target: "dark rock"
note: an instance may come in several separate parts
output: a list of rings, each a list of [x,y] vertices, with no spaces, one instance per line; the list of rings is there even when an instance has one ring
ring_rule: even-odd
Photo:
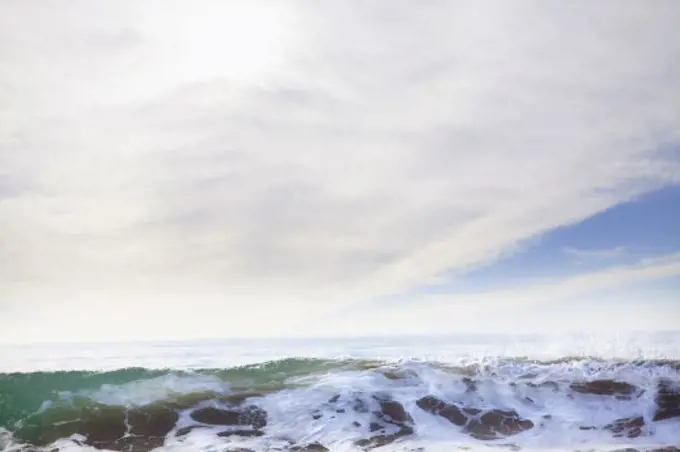
[[[645,423],[643,417],[632,417],[617,420],[610,424],[605,426],[604,429],[612,432],[614,437],[622,437],[635,438],[641,435]]]
[[[352,425],[356,427],[361,427],[361,423],[360,423],[357,421],[353,421]]]
[[[289,450],[296,452],[327,452],[330,450],[329,449],[319,443],[314,442],[316,443],[311,443],[306,445],[300,446],[295,446]]]
[[[463,413],[456,405],[449,404],[433,396],[426,396],[416,401],[417,406],[423,410],[429,413],[443,417],[455,425],[462,426],[466,423],[468,418]]]
[[[393,380],[404,380],[418,377],[418,374],[414,371],[410,369],[385,369],[380,372],[388,379]]]
[[[654,422],[677,417],[680,417],[680,385],[664,378],[658,384],[657,393],[655,400],[658,408],[653,418]]]
[[[401,403],[391,400],[383,400],[379,399],[380,411],[378,415],[381,419],[394,424],[401,424],[409,422],[412,422],[412,418],[405,410]]]
[[[492,440],[521,433],[534,427],[533,421],[521,418],[515,411],[492,410],[485,413],[477,419],[473,419],[465,428],[468,433],[476,439],[485,440]]]
[[[376,422],[371,422],[369,425],[369,430],[372,432],[374,432],[382,429],[383,427],[382,425]]]
[[[595,380],[591,381],[577,382],[571,384],[570,387],[575,392],[586,394],[603,395],[631,395],[640,391],[637,387],[628,383],[611,380]]]
[[[191,417],[196,421],[206,424],[215,425],[240,425],[239,420],[240,420],[241,412],[236,410],[225,410],[212,407],[202,408],[191,413]]]
[[[388,398],[380,397],[374,397],[379,403],[379,410],[373,413],[374,420],[369,425],[369,430],[373,433],[379,434],[357,441],[356,445],[365,449],[370,449],[383,446],[394,442],[403,437],[413,434],[412,417],[407,413],[402,404]]]
[[[328,403],[332,404],[337,403],[340,398],[340,395],[338,394],[336,394],[328,400]]]
[[[468,415],[475,416],[480,413],[482,412],[482,410],[474,408],[463,408],[463,412]]]
[[[175,436],[178,437],[185,436],[192,432],[194,430],[199,429],[203,429],[207,428],[206,426],[202,425],[190,425],[192,426],[187,426],[179,429],[175,432]]]
[[[232,430],[226,430],[218,433],[217,436],[222,437],[238,436],[249,437],[256,437],[263,436],[265,433],[259,430],[243,429],[236,429]]]
[[[405,436],[413,434],[413,428],[409,426],[404,426],[394,433],[390,434],[382,434],[369,438],[358,440],[356,443],[356,445],[365,449],[371,449],[384,446],[385,445],[390,444]]]
[[[101,446],[115,445],[116,441],[124,436],[127,430],[125,419],[126,414],[124,407],[103,405],[96,405],[82,408],[75,408],[72,412],[46,411],[26,419],[14,435],[17,440],[24,441],[36,446],[45,446],[59,439],[78,434],[82,435],[86,438],[85,444],[96,447]]]
[[[249,425],[255,428],[260,428],[266,426],[267,422],[267,413],[263,410],[253,405],[241,409],[220,409],[212,407],[208,407],[197,410],[191,413],[191,417],[198,422],[206,424],[215,425],[238,426]]]
[[[166,407],[153,407],[143,408],[145,407],[132,410],[128,412],[127,421],[129,428],[129,433],[136,436],[155,437],[164,438],[175,426],[179,418],[178,413],[171,409]]]

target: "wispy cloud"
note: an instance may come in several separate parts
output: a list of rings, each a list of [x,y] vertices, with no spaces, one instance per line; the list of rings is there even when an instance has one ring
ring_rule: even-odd
[[[580,259],[594,259],[598,260],[603,259],[614,259],[620,257],[625,254],[626,248],[622,246],[618,246],[610,249],[581,249],[569,247],[564,248],[564,252],[567,254]]]
[[[283,3],[196,1],[139,2],[135,1],[75,2],[38,8],[26,1],[0,3],[0,152],[0,219],[0,282],[5,303],[45,303],[106,297],[147,305],[181,295],[204,307],[235,312],[244,300],[268,313],[283,302],[290,318],[332,305],[401,291],[449,271],[492,262],[517,250],[527,239],[583,219],[653,189],[680,180],[680,160],[674,147],[680,140],[680,5],[672,0],[649,3],[540,3],[433,2],[417,7],[406,0],[379,4],[354,1],[331,4],[292,0]],[[102,304],[102,317],[119,308]],[[269,327],[282,317],[272,314]]]
[[[381,303],[361,309],[346,309],[318,319],[313,334],[332,335],[353,333],[364,330],[371,324],[375,333],[384,334],[394,331],[417,333],[431,333],[495,331],[536,331],[578,329],[586,325],[590,327],[596,325],[598,329],[662,328],[677,328],[680,324],[680,291],[673,290],[660,300],[645,300],[636,289],[639,285],[665,279],[674,279],[676,288],[680,290],[680,252],[666,255],[642,259],[632,264],[611,266],[595,271],[528,284],[521,288],[470,293],[432,294],[414,294],[407,303]],[[560,317],[560,311],[569,311],[570,304],[576,306],[568,317]],[[553,314],[545,315],[546,305]],[[612,294],[603,299],[602,291]],[[629,317],[623,324],[622,317]]]

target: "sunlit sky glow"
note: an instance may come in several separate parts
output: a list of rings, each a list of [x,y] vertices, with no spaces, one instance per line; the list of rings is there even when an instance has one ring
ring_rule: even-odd
[[[680,329],[680,27],[680,3],[674,0],[647,2],[444,1],[316,2],[310,0],[260,1],[58,1],[6,0],[0,3],[0,342],[266,336],[406,334],[501,331]]]

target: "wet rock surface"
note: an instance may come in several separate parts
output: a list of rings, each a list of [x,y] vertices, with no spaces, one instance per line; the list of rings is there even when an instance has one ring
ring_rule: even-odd
[[[658,384],[655,400],[657,408],[653,418],[654,421],[659,421],[672,418],[680,417],[680,383],[674,382],[670,380],[662,379]]]
[[[413,434],[413,419],[406,411],[402,404],[389,398],[374,396],[374,399],[378,402],[379,409],[372,413],[372,420],[369,425],[369,429],[372,434],[369,438],[365,438],[357,441],[356,445],[367,450],[383,446],[394,442],[402,438]]]
[[[319,443],[311,443],[306,445],[298,446],[293,446],[290,450],[293,452],[326,452],[330,450],[324,446]]]
[[[466,427],[466,431],[472,436],[477,439],[484,440],[491,440],[514,435],[521,433],[534,427],[533,421],[521,418],[515,411],[491,410],[481,415],[479,418],[471,420]]]
[[[595,380],[591,381],[575,382],[570,385],[570,389],[575,392],[585,394],[616,396],[620,398],[626,398],[641,393],[640,389],[633,385],[628,383],[612,380]]]
[[[418,400],[416,403],[418,407],[431,414],[437,415],[446,419],[455,425],[462,426],[466,423],[468,418],[463,414],[462,410],[455,405],[447,403],[433,396],[425,396]]]
[[[231,430],[226,430],[218,433],[217,436],[220,437],[240,436],[245,437],[256,437],[263,436],[265,433],[259,430],[245,429],[235,429]]]
[[[645,424],[643,417],[634,417],[619,419],[610,424],[605,426],[604,429],[612,432],[614,437],[621,437],[636,438],[642,434],[642,430]]]
[[[211,407],[202,408],[191,412],[191,418],[196,421],[205,424],[213,425],[236,426],[242,426],[249,425],[256,429],[261,428],[267,425],[267,413],[253,404],[244,408],[232,408],[226,409]]]
[[[446,419],[453,424],[461,427],[474,438],[482,440],[491,440],[518,434],[534,427],[533,421],[521,418],[515,411],[493,410],[485,412],[476,408],[460,408],[456,405],[447,403],[433,396],[427,396],[420,399],[415,403],[423,410]]]

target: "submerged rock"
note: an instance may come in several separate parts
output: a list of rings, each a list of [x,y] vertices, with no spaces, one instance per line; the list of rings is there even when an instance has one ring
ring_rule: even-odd
[[[642,429],[645,424],[643,417],[634,417],[619,419],[610,424],[605,426],[604,429],[612,432],[614,437],[621,437],[636,438],[642,434]]]
[[[263,436],[265,433],[259,430],[247,429],[236,429],[232,430],[226,430],[218,433],[217,436],[222,437],[238,436],[247,437],[256,437]]]
[[[300,446],[293,446],[290,450],[294,452],[327,452],[330,450],[319,443],[314,442],[316,443],[312,443]]]
[[[127,421],[129,427],[129,434],[136,436],[157,437],[164,438],[175,426],[179,418],[178,413],[173,410],[166,407],[152,408],[146,408],[142,407],[128,412]]]
[[[449,404],[433,396],[426,396],[416,401],[417,406],[429,413],[440,416],[448,420],[455,425],[460,426],[465,425],[468,419],[456,405]]]
[[[406,436],[413,434],[413,419],[406,411],[401,403],[388,398],[373,396],[378,403],[379,409],[373,412],[373,420],[369,425],[369,430],[373,433],[378,433],[370,437],[358,440],[355,444],[358,446],[368,450],[390,444]]]
[[[79,435],[84,438],[82,443],[95,448],[122,451],[137,451],[150,450],[163,445],[166,436],[176,425],[180,415],[170,407],[156,404],[139,407],[127,410],[122,406],[92,405],[67,411],[45,412],[34,418],[29,418],[17,434],[22,439],[36,446],[45,446],[59,439]]]
[[[654,421],[659,421],[671,418],[680,417],[680,385],[664,378],[658,383],[657,392],[655,399],[658,408],[653,418]]]
[[[261,428],[267,425],[267,413],[258,407],[251,405],[245,408],[227,409],[223,409],[212,407],[201,408],[191,413],[191,418],[198,422],[211,425],[240,426],[250,425],[254,428]]]
[[[465,432],[477,439],[484,440],[492,440],[521,433],[534,427],[533,422],[518,415],[515,411],[493,410],[481,414],[482,410],[475,408],[465,408],[461,409],[455,405],[447,403],[433,396],[427,396],[420,399],[415,403],[423,410],[446,419],[453,424],[464,428]]]
[[[123,437],[127,430],[125,419],[126,414],[124,407],[114,407],[103,405],[95,405],[63,413],[56,410],[49,410],[25,421],[23,425],[16,433],[16,438],[37,446],[45,446],[59,439],[78,434],[86,438],[86,443],[92,446],[113,444],[117,440]]]
[[[380,411],[376,412],[376,416],[386,422],[396,425],[402,425],[406,423],[412,423],[413,421],[411,416],[407,413],[402,404],[393,400],[385,399],[377,399],[380,407]]]
[[[584,394],[603,395],[607,395],[630,396],[637,392],[640,392],[639,388],[629,383],[612,380],[595,380],[591,381],[576,382],[571,384],[570,387],[572,391]]]
[[[521,418],[515,411],[492,410],[482,414],[479,418],[471,420],[465,427],[465,430],[472,436],[477,439],[484,440],[491,440],[514,435],[521,433],[534,427],[534,423],[530,420]]]

